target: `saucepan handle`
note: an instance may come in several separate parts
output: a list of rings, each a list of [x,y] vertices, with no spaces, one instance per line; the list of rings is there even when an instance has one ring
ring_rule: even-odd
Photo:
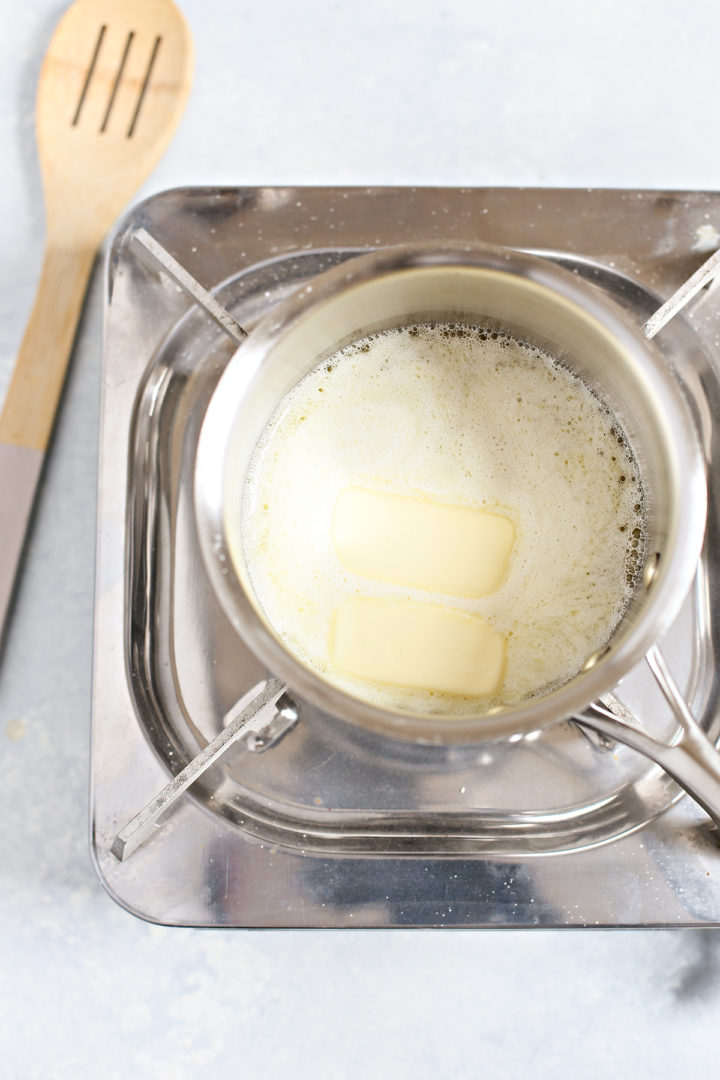
[[[661,742],[641,729],[630,725],[601,703],[594,703],[582,714],[576,717],[579,722],[636,750],[660,765],[706,812],[720,828],[720,754],[693,716],[668,667],[659,647],[653,644],[646,657],[647,662],[680,727],[670,744]]]

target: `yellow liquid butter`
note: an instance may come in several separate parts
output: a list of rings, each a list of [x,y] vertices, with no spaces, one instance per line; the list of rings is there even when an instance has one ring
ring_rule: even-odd
[[[254,586],[267,618],[290,649],[328,681],[379,705],[449,714],[519,702],[574,675],[588,655],[608,640],[631,595],[644,543],[642,492],[636,463],[612,414],[576,376],[543,352],[513,338],[474,327],[441,324],[384,331],[355,343],[319,365],[288,394],[256,447],[243,500],[243,543]]]

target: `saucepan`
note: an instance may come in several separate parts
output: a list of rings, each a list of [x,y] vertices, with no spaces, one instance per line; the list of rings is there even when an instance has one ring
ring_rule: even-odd
[[[656,645],[677,616],[696,573],[705,531],[707,492],[704,452],[681,386],[660,351],[611,299],[546,258],[486,245],[425,244],[376,250],[356,257],[318,277],[277,307],[254,329],[229,362],[210,401],[197,448],[194,499],[200,545],[212,585],[232,625],[262,662],[300,699],[308,700],[338,720],[393,738],[431,744],[474,743],[522,736],[574,716],[659,761],[717,820],[720,816],[720,761],[704,733],[693,721]],[[257,596],[242,539],[242,494],[257,441],[288,392],[319,362],[352,341],[384,329],[433,320],[490,326],[543,349],[579,376],[609,408],[620,424],[640,468],[646,516],[646,545],[635,591],[610,639],[562,685],[517,704],[446,716],[380,707],[326,680],[289,649],[270,623]],[[680,724],[681,733],[669,747],[626,722],[627,714],[602,705],[623,677],[646,657]]]

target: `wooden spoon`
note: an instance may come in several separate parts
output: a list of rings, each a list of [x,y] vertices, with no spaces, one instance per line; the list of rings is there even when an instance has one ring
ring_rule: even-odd
[[[49,441],[91,269],[106,232],[165,151],[184,110],[192,81],[193,51],[188,26],[171,0],[77,0],[62,18],[53,37],[41,71],[37,93],[36,130],[45,197],[47,236],[40,282],[0,419],[0,636],[3,631],[43,460]]]

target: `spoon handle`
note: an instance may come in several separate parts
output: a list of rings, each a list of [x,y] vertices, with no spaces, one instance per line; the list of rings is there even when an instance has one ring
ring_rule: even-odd
[[[45,252],[39,285],[0,417],[0,641],[3,636],[15,581],[45,454],[50,438],[90,274],[97,249],[89,246],[72,249],[49,244]]]

